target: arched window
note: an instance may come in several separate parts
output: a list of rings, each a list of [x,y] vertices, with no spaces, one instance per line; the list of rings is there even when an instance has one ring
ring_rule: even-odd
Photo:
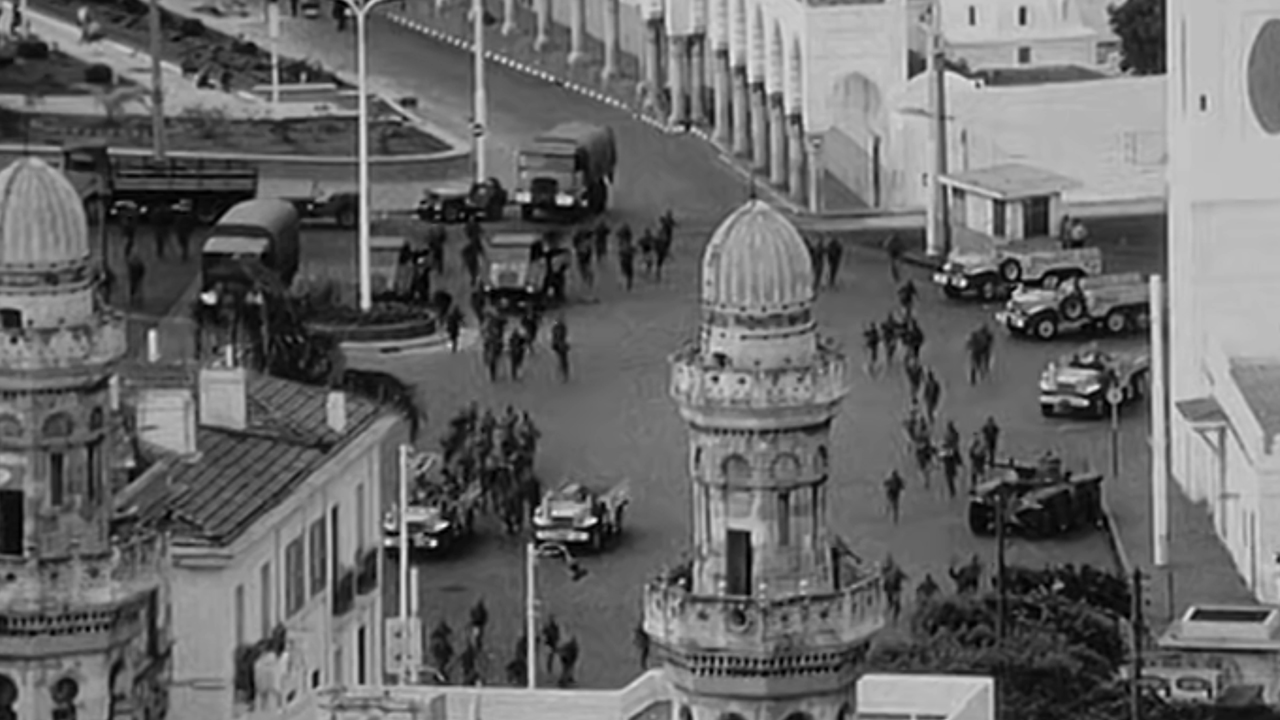
[[[50,691],[53,704],[52,720],[77,720],[76,702],[79,690],[78,682],[71,678],[63,678],[54,684]]]
[[[1018,22],[1019,26],[1027,26],[1029,22],[1029,10],[1027,6],[1023,5],[1018,7]]]
[[[4,415],[0,417],[0,437],[10,438],[21,437],[22,433],[22,426],[20,421],[15,417],[11,415]]]
[[[746,458],[741,455],[735,454],[724,459],[721,466],[721,470],[725,479],[730,482],[739,481],[745,481],[749,479],[751,474],[751,468],[749,463]]]
[[[73,429],[73,423],[70,417],[65,413],[57,413],[50,416],[46,419],[42,428],[42,433],[45,438],[65,438],[71,436]]]
[[[89,418],[89,428],[92,430],[97,430],[103,428],[104,416],[102,409],[96,406],[91,412]]]
[[[11,308],[0,308],[0,328],[6,329],[21,329],[23,322],[22,311]]]
[[[19,693],[16,684],[8,676],[0,675],[0,720],[17,720],[16,705]]]

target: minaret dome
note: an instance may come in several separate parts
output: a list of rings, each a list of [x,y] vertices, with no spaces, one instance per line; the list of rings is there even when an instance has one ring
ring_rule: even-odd
[[[86,218],[82,201],[72,184],[61,172],[39,158],[23,158],[0,171],[0,274],[10,271],[55,270],[88,263],[90,256]]]

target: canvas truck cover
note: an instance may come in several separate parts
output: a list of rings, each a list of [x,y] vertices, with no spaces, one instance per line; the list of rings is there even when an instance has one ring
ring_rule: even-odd
[[[592,178],[607,177],[612,182],[616,161],[616,146],[613,130],[608,127],[579,122],[571,122],[562,124],[534,138],[534,151],[573,152],[578,166]]]
[[[488,261],[488,281],[493,289],[524,289],[529,283],[535,269],[532,254],[533,248],[539,241],[537,234],[499,234],[488,240],[486,250]]]
[[[286,285],[290,284],[299,266],[299,242],[300,218],[294,204],[284,200],[259,198],[238,203],[230,209],[218,220],[210,234],[210,240],[222,236],[249,238],[260,238],[268,241],[272,267]]]

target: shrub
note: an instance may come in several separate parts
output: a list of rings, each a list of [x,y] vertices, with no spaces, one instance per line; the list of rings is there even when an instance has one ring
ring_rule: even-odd
[[[179,35],[184,37],[199,38],[203,37],[206,32],[205,26],[200,20],[193,18],[184,18],[179,21],[178,28]]]
[[[29,60],[44,60],[49,58],[50,54],[50,46],[45,42],[38,39],[24,39],[17,44],[17,57]]]
[[[86,67],[84,71],[84,79],[86,83],[97,85],[109,85],[113,84],[115,79],[114,72],[110,66],[99,63]]]

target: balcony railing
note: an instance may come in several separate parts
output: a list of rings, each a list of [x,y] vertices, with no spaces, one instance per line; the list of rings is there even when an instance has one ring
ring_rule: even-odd
[[[356,597],[356,570],[348,567],[341,568],[333,587],[333,617],[341,617],[347,613],[353,608]]]
[[[715,648],[766,653],[794,648],[807,651],[840,650],[865,642],[884,625],[885,606],[880,575],[876,574],[861,578],[835,592],[778,598],[764,598],[696,595],[665,578],[653,581],[645,589],[644,627],[649,636],[668,648]]]
[[[44,607],[45,598],[54,597],[80,604],[114,604],[158,586],[163,576],[166,549],[163,536],[157,533],[146,533],[113,543],[111,554],[94,557],[73,557],[58,561],[39,561],[21,558],[0,558],[0,607],[17,610]]]
[[[830,404],[839,400],[849,391],[845,358],[833,344],[823,341],[819,346],[812,362],[807,365],[783,368],[738,367],[728,363],[720,364],[703,355],[696,341],[690,343],[672,356],[671,396],[682,405],[697,408],[742,409],[799,407]]]
[[[81,325],[43,329],[27,328],[3,331],[4,341],[0,343],[0,363],[14,370],[71,369],[97,365],[118,359],[128,350],[124,317],[115,313],[101,315],[97,322]]]
[[[369,548],[360,555],[357,582],[357,591],[359,595],[364,595],[374,591],[378,588],[378,567],[380,552],[379,548]]]

